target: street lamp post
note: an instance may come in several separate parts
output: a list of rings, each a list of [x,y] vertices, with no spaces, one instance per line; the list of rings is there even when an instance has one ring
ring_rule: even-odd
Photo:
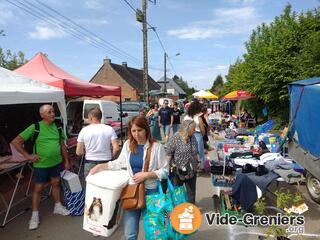
[[[166,66],[167,58],[169,58],[166,52],[164,52],[164,85],[163,90],[166,94],[167,90],[167,85],[166,87],[167,79],[167,73]],[[177,56],[181,55],[179,54],[181,53],[177,53],[171,57],[170,58]]]

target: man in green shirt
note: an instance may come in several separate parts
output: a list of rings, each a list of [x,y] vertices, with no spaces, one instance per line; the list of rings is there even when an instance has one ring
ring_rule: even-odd
[[[25,149],[23,145],[25,141],[33,137],[35,130],[35,124],[31,125],[18,135],[12,142],[16,149],[27,159],[33,162],[35,181],[32,197],[32,216],[29,225],[29,229],[32,230],[38,228],[39,222],[39,214],[38,209],[39,209],[41,193],[44,187],[49,180],[52,186],[52,195],[55,202],[54,214],[69,215],[69,211],[65,207],[61,205],[60,198],[60,166],[63,158],[64,160],[65,168],[69,169],[70,165],[66,146],[63,141],[67,138],[63,132],[59,133],[59,130],[54,122],[55,118],[55,113],[52,106],[47,104],[40,107],[40,115],[42,119],[39,123],[39,134],[35,141],[33,154],[29,154]]]

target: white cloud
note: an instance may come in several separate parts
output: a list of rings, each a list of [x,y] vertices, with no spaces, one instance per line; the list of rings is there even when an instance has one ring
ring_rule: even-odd
[[[85,9],[97,11],[105,12],[113,14],[117,14],[118,13],[117,9],[118,10],[122,1],[118,0],[117,1],[103,0],[86,0],[83,4],[83,6]]]
[[[215,43],[214,42],[213,47],[223,49],[238,49],[243,50],[244,48],[243,44],[241,45],[225,44],[219,43]]]
[[[68,35],[61,30],[57,28],[51,28],[47,26],[36,26],[36,30],[33,32],[29,32],[28,34],[30,38],[34,39],[47,40],[55,38],[62,38]]]
[[[217,65],[217,67],[216,65],[214,69],[217,70],[225,70],[229,68],[229,66],[225,65]]]
[[[4,9],[0,9],[0,25],[5,25],[8,21],[12,19],[14,15],[13,15],[12,11]]]
[[[100,9],[102,6],[102,1],[98,0],[87,0],[84,2],[84,6],[89,9],[95,9],[93,10]]]
[[[169,30],[168,33],[169,36],[177,36],[178,38],[185,39],[190,39],[195,40],[200,39],[204,39],[215,36],[216,35],[220,35],[223,33],[218,29],[213,29],[215,28],[208,29],[195,27],[191,27],[189,28],[188,27],[184,28],[175,30]]]
[[[224,18],[223,21],[228,22],[233,22],[240,19],[241,20],[255,19],[257,17],[256,10],[254,7],[244,7],[240,8],[224,8],[216,9],[213,11],[214,15],[218,18]]]
[[[201,39],[214,38],[218,38],[222,37],[226,35],[234,35],[247,34],[259,24],[261,23],[260,17],[257,11],[254,7],[243,7],[239,8],[221,8],[213,10],[213,18],[208,20],[202,21],[197,21],[190,24],[190,26],[170,30],[166,33],[170,36],[175,36],[182,39],[189,39],[194,40]]]
[[[254,3],[260,2],[263,0],[256,1],[258,0],[225,0],[226,3],[233,4],[249,5],[256,4]]]

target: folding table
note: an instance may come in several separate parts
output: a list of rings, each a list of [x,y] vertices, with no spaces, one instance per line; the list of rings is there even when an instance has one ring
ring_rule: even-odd
[[[0,175],[6,174],[9,178],[11,181],[15,183],[15,186],[11,195],[9,202],[7,201],[1,192],[0,193],[0,198],[3,203],[4,203],[5,209],[1,211],[0,210],[0,214],[5,213],[5,215],[0,226],[0,227],[4,227],[7,223],[14,219],[29,209],[26,209],[18,213],[14,216],[8,219],[8,218],[11,208],[27,198],[31,182],[32,177],[31,173],[26,192],[23,198],[19,199],[18,201],[14,202],[14,200],[22,175],[24,168],[28,165],[30,166],[28,161],[26,160],[14,162],[15,161],[10,161],[10,160],[0,164]],[[15,170],[19,170],[18,174],[16,174],[16,178],[12,177],[10,173]]]

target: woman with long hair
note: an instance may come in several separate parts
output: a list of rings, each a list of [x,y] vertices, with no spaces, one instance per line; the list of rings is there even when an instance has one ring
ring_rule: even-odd
[[[145,182],[146,195],[156,193],[158,192],[157,184],[157,180],[166,178],[168,170],[167,167],[168,166],[163,145],[153,140],[148,122],[145,117],[137,116],[131,119],[129,123],[129,139],[124,144],[118,159],[107,163],[98,165],[91,170],[89,174],[93,174],[100,170],[119,170],[122,168],[126,168],[129,174],[129,184]],[[138,239],[139,229],[139,222],[142,211],[142,209],[138,209],[136,210],[124,210],[124,220],[125,240]],[[151,147],[151,153],[149,167],[149,172],[143,172],[146,154],[149,147]]]
[[[149,118],[150,122],[151,133],[153,138],[159,141],[161,141],[162,140],[160,131],[159,122],[159,107],[157,103],[155,103],[151,108],[147,114],[146,117]]]
[[[194,135],[195,129],[195,124],[193,120],[186,120],[182,122],[178,131],[175,135],[171,137],[167,145],[166,150],[167,156],[170,160],[170,176],[172,179],[174,184],[180,186],[184,184],[186,188],[189,201],[194,204],[196,196],[196,189],[197,167],[199,162],[198,147],[197,141]]]

